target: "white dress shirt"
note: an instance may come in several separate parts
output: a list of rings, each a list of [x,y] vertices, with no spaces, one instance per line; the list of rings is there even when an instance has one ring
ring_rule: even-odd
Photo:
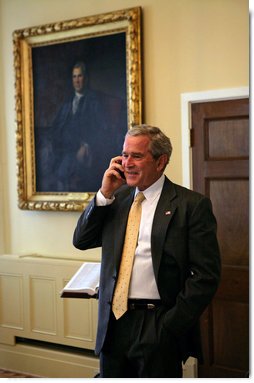
[[[80,100],[83,96],[83,94],[76,92],[75,91],[75,95],[73,99],[72,106],[72,112],[74,115],[77,111]]]
[[[145,190],[143,192],[145,199],[142,203],[142,211],[139,232],[137,248],[136,248],[130,285],[129,292],[129,298],[136,299],[160,299],[160,297],[156,283],[153,269],[151,251],[151,234],[154,215],[162,190],[165,178],[163,174],[155,183]],[[100,191],[96,195],[96,204],[99,206],[106,205],[112,203],[115,199],[106,199]],[[140,191],[136,188],[135,195]]]

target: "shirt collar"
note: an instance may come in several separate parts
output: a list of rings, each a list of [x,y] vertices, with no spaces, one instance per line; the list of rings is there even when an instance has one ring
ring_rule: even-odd
[[[80,99],[82,96],[83,98],[83,93],[75,92],[75,96]]]
[[[142,192],[147,200],[151,201],[151,202],[161,193],[164,183],[165,179],[165,175],[163,173],[162,176],[154,183],[149,187],[143,191]],[[135,196],[139,191],[139,190],[140,189],[136,188],[135,192]]]

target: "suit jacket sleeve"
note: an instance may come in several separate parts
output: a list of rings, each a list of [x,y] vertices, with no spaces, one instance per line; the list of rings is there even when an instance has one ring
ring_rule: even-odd
[[[106,217],[108,212],[109,206],[103,206],[97,207],[95,201],[95,197],[90,203],[86,209],[81,215],[78,221],[73,237],[73,245],[80,250],[84,250],[92,248],[101,247],[102,245],[102,229],[105,217]]]

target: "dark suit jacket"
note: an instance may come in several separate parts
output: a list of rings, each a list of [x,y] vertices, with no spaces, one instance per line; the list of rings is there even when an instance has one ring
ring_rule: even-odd
[[[151,240],[152,258],[155,277],[162,302],[168,309],[164,317],[163,325],[177,340],[181,349],[183,362],[191,355],[202,360],[199,332],[199,317],[211,300],[217,288],[220,275],[220,257],[216,234],[216,221],[213,214],[210,200],[206,197],[175,184],[166,178],[161,195],[155,213],[152,229]],[[124,185],[115,195],[116,199],[112,205],[101,207],[97,207],[94,199],[80,217],[74,234],[73,243],[75,247],[83,250],[102,246],[102,258],[99,297],[99,315],[96,348],[95,352],[99,354],[104,342],[107,331],[110,315],[112,298],[119,267],[129,209],[133,200],[134,189]]]

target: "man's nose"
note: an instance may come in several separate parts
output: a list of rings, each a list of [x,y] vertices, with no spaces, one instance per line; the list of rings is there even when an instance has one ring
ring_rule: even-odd
[[[133,165],[133,158],[130,156],[126,157],[124,159],[124,165],[125,167],[129,167]]]

